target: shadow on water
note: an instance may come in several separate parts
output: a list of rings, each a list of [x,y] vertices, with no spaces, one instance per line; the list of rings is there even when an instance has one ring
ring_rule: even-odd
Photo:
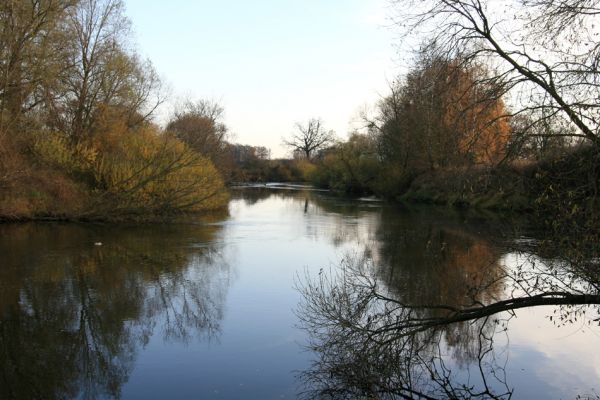
[[[73,398],[118,397],[122,386],[132,370],[136,356],[153,334],[161,333],[166,341],[218,340],[224,304],[231,278],[230,266],[223,261],[219,244],[215,240],[220,228],[213,226],[159,226],[109,228],[101,226],[55,225],[28,224],[0,226],[0,252],[3,262],[0,268],[0,361],[2,368],[0,383],[0,398]]]
[[[523,238],[528,226],[470,213],[454,212],[439,213],[433,209],[400,210],[382,206],[376,213],[377,219],[362,251],[349,253],[335,269],[321,271],[318,276],[307,274],[298,281],[297,287],[303,298],[296,312],[309,339],[307,346],[315,355],[312,367],[299,374],[306,398],[341,399],[367,398],[371,399],[502,398],[523,397],[511,384],[507,370],[511,321],[520,310],[541,307],[556,327],[585,321],[585,327],[597,330],[600,323],[600,279],[597,253],[575,259],[561,257],[560,249],[541,239]],[[341,206],[331,202],[322,205],[323,209],[339,210],[345,215],[358,215],[365,206],[359,203]],[[579,398],[598,398],[597,394],[586,392]]]

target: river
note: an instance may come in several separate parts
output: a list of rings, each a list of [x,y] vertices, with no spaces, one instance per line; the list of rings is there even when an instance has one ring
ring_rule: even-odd
[[[131,225],[53,223],[0,224],[0,398],[251,399],[311,398],[328,386],[335,370],[361,367],[359,363],[332,367],[332,357],[317,354],[313,334],[299,318],[307,317],[305,285],[322,275],[333,276],[344,261],[368,259],[370,273],[389,294],[414,303],[461,305],[475,280],[480,287],[482,277],[497,276],[500,270],[543,265],[552,257],[536,253],[536,233],[519,218],[427,207],[404,208],[366,199],[351,200],[301,188],[284,189],[234,189],[227,214],[176,223]],[[437,354],[454,385],[489,385],[490,390],[479,397],[557,398],[600,395],[600,333],[593,305],[575,321],[557,323],[557,306],[526,308],[492,323],[501,328],[483,329],[478,322],[456,324],[439,332]],[[500,279],[477,296],[488,302],[507,293],[507,285]],[[388,384],[406,372],[381,367],[375,379],[389,374]],[[494,340],[482,356],[481,341],[474,332]],[[336,385],[352,383],[336,376]],[[440,394],[439,388],[427,393]]]

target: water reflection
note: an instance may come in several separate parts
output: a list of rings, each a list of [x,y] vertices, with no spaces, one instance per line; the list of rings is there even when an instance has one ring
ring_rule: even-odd
[[[229,217],[213,220],[211,224],[120,227],[44,224],[0,226],[0,398],[219,398],[223,399],[295,397],[297,390],[294,371],[301,371],[306,398],[465,398],[470,397],[571,398],[600,379],[599,360],[590,349],[600,348],[600,340],[579,339],[579,332],[563,331],[560,341],[548,342],[549,333],[596,318],[594,312],[580,303],[583,295],[591,303],[598,292],[598,264],[568,262],[558,248],[540,247],[544,241],[533,232],[524,240],[525,226],[496,216],[425,209],[401,209],[372,202],[346,200],[315,192],[253,189],[233,192]],[[292,282],[306,268],[303,306],[298,312],[310,337],[293,327],[298,322],[291,310],[301,299]],[[550,309],[517,318],[522,307],[554,303]],[[313,353],[301,352],[298,344],[308,340]],[[347,253],[341,270],[334,265]]]
[[[101,226],[87,227],[72,225],[30,225],[0,227],[0,252],[4,261],[0,269],[0,362],[3,367],[0,388],[0,398],[73,398],[118,397],[122,386],[131,372],[137,353],[157,330],[168,340],[188,341],[194,337],[209,339],[218,338],[224,301],[231,279],[230,268],[221,256],[220,246],[214,240],[220,227],[181,226],[109,229]],[[201,248],[190,243],[202,243]]]
[[[305,277],[298,284],[303,300],[297,311],[302,326],[309,335],[308,348],[317,354],[312,367],[301,374],[306,398],[510,398],[515,394],[506,371],[509,352],[510,323],[518,309],[542,306],[554,306],[549,317],[558,325],[568,324],[584,318],[589,326],[598,325],[600,312],[600,293],[597,258],[593,256],[580,257],[577,264],[560,257],[561,251],[555,251],[553,258],[537,256],[532,250],[539,248],[531,244],[544,241],[518,241],[519,233],[507,236],[498,234],[493,224],[481,225],[463,218],[439,217],[381,208],[374,236],[362,253],[351,253],[341,263],[340,268]],[[536,396],[545,397],[541,390]]]

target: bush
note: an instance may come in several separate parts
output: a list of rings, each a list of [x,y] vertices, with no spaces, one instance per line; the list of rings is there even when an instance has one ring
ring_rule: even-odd
[[[121,214],[167,214],[185,212],[195,212],[216,209],[224,206],[227,196],[222,179],[211,161],[190,149],[182,142],[174,137],[166,135],[161,136],[149,129],[125,133],[116,145],[105,146],[106,150],[98,158],[94,170],[96,184],[100,193],[92,207],[93,212],[103,214],[109,212],[117,216]]]
[[[378,160],[375,151],[375,145],[371,138],[365,135],[353,134],[347,142],[340,143],[328,150],[323,156],[321,160],[311,174],[310,179],[315,185],[349,193],[375,193],[374,186],[377,178],[380,174],[381,170],[381,165]]]
[[[33,150],[36,160],[49,167],[60,170],[77,179],[82,180],[89,184],[93,184],[94,169],[99,156],[99,151],[97,147],[89,143],[84,142],[73,144],[66,135],[59,132],[52,132],[45,131],[32,134],[33,142]]]
[[[10,177],[18,173],[18,179],[4,179],[0,184],[0,216],[7,219],[40,218],[85,218],[102,219],[145,218],[185,212],[197,212],[221,208],[226,204],[227,196],[222,179],[210,160],[196,153],[175,137],[159,134],[157,129],[149,125],[136,130],[124,129],[107,129],[96,134],[93,139],[73,143],[66,135],[55,132],[41,131],[27,136],[29,153],[17,150],[0,152],[0,167],[3,177]]]

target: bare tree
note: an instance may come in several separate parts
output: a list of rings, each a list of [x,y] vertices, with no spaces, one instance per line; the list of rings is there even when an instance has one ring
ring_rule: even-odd
[[[503,92],[508,94],[513,114],[533,113],[540,122],[550,118],[556,123],[565,127],[562,135],[600,145],[600,102],[597,95],[600,82],[599,66],[600,56],[599,26],[597,18],[600,13],[600,0],[565,0],[560,2],[547,0],[492,1],[478,0],[394,0],[399,12],[398,25],[405,29],[405,35],[418,35],[420,40],[426,38],[433,44],[451,54],[459,54],[468,62],[482,62],[492,67],[495,73],[486,80],[503,85]],[[573,125],[576,130],[568,130]]]
[[[297,151],[303,154],[307,159],[311,159],[317,151],[321,150],[334,143],[335,139],[333,130],[327,130],[323,127],[323,123],[321,119],[311,118],[305,125],[299,122],[295,124],[296,132],[292,135],[290,139],[284,139],[283,143],[294,151]]]

